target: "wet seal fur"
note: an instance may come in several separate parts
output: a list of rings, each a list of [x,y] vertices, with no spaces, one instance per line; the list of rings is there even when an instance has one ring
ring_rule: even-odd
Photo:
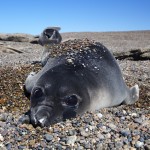
[[[27,114],[29,117],[31,123],[35,126],[48,126],[52,124],[68,118],[74,117],[78,114],[83,113],[88,110],[91,111],[106,107],[116,106],[122,104],[133,104],[138,100],[139,96],[139,91],[138,84],[130,88],[127,87],[123,79],[121,71],[117,62],[114,57],[106,47],[99,43],[91,41],[86,39],[82,40],[70,40],[60,44],[49,46],[45,48],[49,54],[45,60],[44,59],[43,67],[37,74],[32,72],[27,78],[25,82],[25,95],[30,98],[31,104],[29,112]]]

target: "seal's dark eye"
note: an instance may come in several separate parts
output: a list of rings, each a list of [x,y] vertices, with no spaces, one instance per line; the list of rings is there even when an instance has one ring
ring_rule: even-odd
[[[38,98],[39,97],[43,96],[43,92],[42,89],[38,88],[36,90],[35,88],[34,95],[34,96]]]
[[[78,101],[78,99],[76,95],[72,95],[65,98],[65,103],[70,106],[74,106],[77,105]]]

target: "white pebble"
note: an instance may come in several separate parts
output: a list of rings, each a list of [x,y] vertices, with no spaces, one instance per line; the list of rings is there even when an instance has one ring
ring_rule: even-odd
[[[97,113],[97,116],[100,118],[102,118],[103,115],[101,113]]]
[[[0,141],[4,142],[2,141],[4,141],[4,137],[0,134]]]
[[[144,143],[139,141],[138,141],[135,143],[135,147],[138,148],[142,147]]]
[[[136,117],[137,115],[137,113],[132,113],[131,115],[132,117]]]

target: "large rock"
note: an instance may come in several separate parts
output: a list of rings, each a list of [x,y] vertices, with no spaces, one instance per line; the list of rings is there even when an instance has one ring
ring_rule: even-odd
[[[117,51],[113,52],[113,53],[116,58],[116,59],[123,60],[125,59],[130,60],[136,60],[134,61],[143,60],[150,60],[150,48],[142,48],[144,49],[140,48],[138,49],[132,49],[127,51],[121,52],[123,51]]]
[[[0,34],[0,41],[6,41],[21,42],[28,42],[37,44],[38,42],[37,43],[38,39],[35,35],[35,37],[29,34],[23,34],[17,33],[15,34]]]

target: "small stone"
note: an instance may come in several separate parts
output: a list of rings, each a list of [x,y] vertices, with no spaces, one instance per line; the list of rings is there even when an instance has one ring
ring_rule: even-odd
[[[2,143],[0,143],[0,150],[7,150],[4,144]]]
[[[71,135],[71,136],[76,134],[76,131],[74,130],[69,130],[69,135]]]
[[[103,125],[104,124],[100,123],[96,125],[98,127],[96,128],[101,128]]]
[[[126,137],[130,135],[132,133],[128,130],[123,130],[119,132],[121,133],[121,134]]]
[[[136,123],[142,124],[143,120],[142,122],[142,119],[138,118],[135,118],[134,121]]]
[[[109,126],[112,130],[115,130],[117,128],[114,124],[110,123]]]
[[[102,143],[98,143],[96,146],[96,149],[100,150],[104,148]]]
[[[106,134],[112,129],[107,129],[106,126],[103,126],[101,127],[102,133]]]
[[[20,150],[24,150],[26,147],[23,145],[19,145],[18,148]]]
[[[68,58],[67,61],[69,63],[73,64],[73,60]]]
[[[133,130],[132,133],[133,136],[140,135],[140,132],[137,130]]]
[[[4,122],[0,121],[0,127],[4,127],[3,128],[6,126],[6,122]]]
[[[7,143],[6,146],[7,150],[11,150],[12,144],[11,143]]]
[[[124,120],[125,120],[125,117],[123,116],[119,119]]]
[[[0,121],[6,122],[5,121],[7,120],[7,116],[9,116],[5,113],[1,114],[0,115]]]
[[[84,130],[87,132],[90,130],[87,128]]]
[[[145,145],[144,148],[146,150],[150,150],[150,145]]]
[[[67,144],[70,145],[72,145],[73,146],[77,138],[77,136],[75,135],[73,136],[71,136],[67,137],[68,141],[67,139]]]
[[[132,147],[131,146],[130,150],[136,150],[136,148]]]
[[[123,150],[129,150],[129,145],[123,145]]]
[[[90,143],[85,143],[84,146],[84,148],[88,149],[92,148],[91,147]]]
[[[19,124],[29,124],[30,123],[30,119],[28,115],[23,115],[19,118],[18,123]]]
[[[133,117],[137,117],[137,113],[132,113],[131,116]]]
[[[89,126],[89,130],[91,130],[91,131],[95,129],[97,127],[93,126]]]
[[[128,113],[124,110],[123,109],[123,114],[126,115]]]
[[[145,139],[145,143],[149,145],[150,145],[150,139],[146,140]]]
[[[140,137],[139,141],[142,142],[144,142],[144,138],[142,137]]]
[[[89,136],[88,132],[87,132],[83,129],[81,129],[80,132],[82,136],[87,137]]]
[[[144,144],[143,142],[138,141],[135,143],[135,147],[138,148],[142,147]]]
[[[34,140],[30,140],[29,143],[30,146],[34,146],[35,144],[35,138]]]
[[[4,141],[4,137],[0,134],[0,141],[3,142]]]
[[[85,118],[84,120],[86,123],[90,123],[92,121],[92,117],[87,117],[89,118]]]
[[[111,134],[109,133],[108,132],[105,136],[105,138],[110,139],[111,138]]]
[[[100,113],[97,113],[97,115],[100,119],[101,118],[104,116]]]
[[[100,140],[103,140],[105,138],[104,135],[103,136],[100,132],[97,136]]]
[[[53,136],[49,134],[45,134],[45,136],[44,136],[47,142],[49,142],[53,140]]]
[[[128,145],[129,143],[128,139],[124,139],[123,142],[124,144]]]
[[[119,141],[121,142],[117,141],[119,142],[115,142],[115,147],[117,148],[121,148],[123,146],[123,142]]]

